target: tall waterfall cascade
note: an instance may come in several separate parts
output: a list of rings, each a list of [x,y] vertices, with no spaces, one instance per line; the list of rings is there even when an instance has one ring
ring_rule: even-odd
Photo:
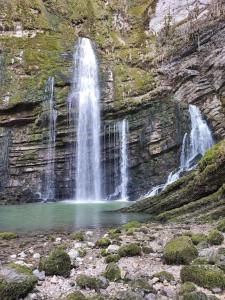
[[[74,63],[73,84],[71,92],[68,99],[70,127],[73,127],[76,132],[76,143],[74,143],[72,151],[75,158],[75,195],[75,199],[81,201],[94,201],[101,200],[102,196],[101,187],[101,167],[100,144],[100,129],[101,125],[100,120],[100,98],[98,74],[98,65],[94,50],[90,40],[86,38],[80,38],[74,52]]]
[[[159,185],[153,188],[146,196],[147,197],[156,196],[159,192],[164,191],[166,187],[180,178],[181,173],[192,169],[196,166],[196,162],[199,157],[203,156],[206,151],[211,147],[212,147],[214,143],[212,135],[210,130],[206,122],[202,117],[200,110],[197,106],[193,105],[189,105],[189,113],[191,121],[191,130],[190,134],[186,133],[183,138],[182,148],[181,152],[179,169],[175,171],[170,173],[165,184]]]
[[[49,77],[48,81],[47,81],[45,89],[45,93],[44,112],[45,112],[48,126],[46,141],[47,145],[47,165],[44,176],[44,180],[42,190],[42,199],[46,201],[55,199],[55,155],[56,133],[56,128],[57,112],[55,108],[54,97],[54,77]]]

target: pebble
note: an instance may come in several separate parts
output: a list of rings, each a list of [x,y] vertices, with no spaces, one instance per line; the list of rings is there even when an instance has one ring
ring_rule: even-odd
[[[87,231],[86,234],[86,236],[91,237],[93,236],[93,232],[91,231]]]
[[[146,295],[144,299],[147,300],[156,300],[156,295],[151,293],[147,295]]]
[[[77,250],[71,249],[68,253],[68,254],[70,258],[72,263],[76,262],[75,261],[79,256],[79,252]]]
[[[119,249],[119,246],[117,245],[111,244],[113,245],[108,245],[110,246],[106,249],[111,253],[117,253]]]
[[[34,253],[33,255],[33,259],[38,260],[40,259],[41,255],[38,253]]]
[[[58,278],[54,275],[51,279],[50,282],[54,284],[56,284],[58,282]]]
[[[11,255],[10,258],[15,259],[17,258],[17,255],[13,254],[15,255]]]
[[[213,293],[218,294],[222,292],[223,291],[219,288],[216,288],[212,289],[212,291]]]
[[[35,275],[38,279],[42,281],[43,280],[45,280],[45,272],[43,271],[40,272],[38,269],[36,269],[33,271],[33,275]]]

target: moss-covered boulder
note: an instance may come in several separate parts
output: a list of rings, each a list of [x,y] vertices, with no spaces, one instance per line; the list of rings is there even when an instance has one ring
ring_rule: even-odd
[[[17,238],[17,234],[12,232],[0,232],[0,239],[5,240],[9,240]]]
[[[202,242],[207,241],[207,236],[204,234],[198,233],[200,234],[193,234],[191,237],[191,239],[194,245],[197,245]]]
[[[213,245],[221,245],[224,240],[224,237],[222,233],[217,230],[214,230],[210,231],[210,232],[208,236],[208,239],[207,239],[210,244]]]
[[[181,280],[184,282],[192,282],[201,287],[203,287],[208,289],[221,288],[223,291],[225,288],[225,275],[223,271],[218,268],[214,266],[196,265],[192,265],[190,266],[184,266],[181,270],[180,277],[181,275]]]
[[[142,250],[140,246],[134,243],[130,243],[132,244],[123,245],[119,248],[118,253],[121,257],[129,257],[141,255]]]
[[[179,294],[182,295],[193,292],[197,290],[196,286],[191,282],[186,282],[182,284],[180,288]]]
[[[76,281],[77,285],[83,289],[89,289],[98,291],[98,290],[102,288],[106,288],[107,286],[100,278],[92,276],[90,276],[83,274],[81,274],[77,276]]]
[[[155,275],[153,276],[159,278],[160,282],[163,282],[165,280],[168,282],[174,281],[175,279],[173,275],[173,274],[170,273],[165,271],[162,271],[158,273],[153,274]]]
[[[102,248],[107,248],[111,243],[112,242],[108,239],[103,237],[104,238],[100,238],[100,239],[96,241],[95,245],[97,246],[95,247]]]
[[[75,232],[70,234],[70,238],[73,240],[80,241],[84,241],[85,239],[84,233],[82,232]]]
[[[107,279],[114,282],[115,281],[117,281],[121,279],[121,271],[119,267],[116,263],[113,262],[109,264],[108,265],[105,270],[105,273],[104,274]]]
[[[17,268],[13,263],[12,265],[0,267],[0,299],[5,300],[15,300],[21,298],[26,297],[27,294],[32,291],[38,281],[36,277],[32,275],[31,274],[30,270],[21,268]]]
[[[183,295],[183,300],[209,300],[209,299],[206,294],[200,291],[199,292],[195,291],[194,292],[188,293]]]
[[[137,229],[141,228],[141,223],[137,221],[132,221],[128,222],[129,223],[123,225],[123,229],[127,230],[132,229]]]
[[[148,293],[155,293],[155,291],[152,285],[151,286],[146,278],[139,277],[141,278],[138,278],[129,282],[129,284],[132,290],[139,293],[139,294]]]
[[[48,257],[45,257],[41,258],[39,265],[39,269],[40,271],[44,271],[47,276],[57,275],[67,277],[70,275],[71,265],[71,261],[69,256],[62,248],[58,248],[54,250],[53,250]]]
[[[167,243],[164,249],[163,254],[164,259],[166,263],[171,264],[188,264],[194,259],[198,256],[198,252],[194,245],[189,237],[185,236],[181,236],[173,239]]]
[[[217,226],[217,230],[218,230],[225,233],[225,219],[224,219],[220,221]]]
[[[72,294],[70,294],[66,297],[61,300],[87,300],[87,299],[84,294],[79,291],[77,291],[73,292]]]
[[[205,258],[199,257],[200,258],[196,258],[196,259],[192,261],[192,265],[206,265],[210,264],[209,260]]]
[[[118,262],[120,260],[120,256],[117,254],[112,254],[108,255],[105,259],[105,262],[108,264],[112,262]]]

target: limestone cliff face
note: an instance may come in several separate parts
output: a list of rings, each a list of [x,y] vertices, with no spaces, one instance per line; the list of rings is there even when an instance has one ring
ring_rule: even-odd
[[[71,135],[67,120],[67,98],[70,91],[74,46],[79,36],[90,37],[95,45],[100,67],[102,112],[103,126],[127,117],[129,124],[129,173],[130,177],[129,190],[132,199],[146,192],[153,186],[164,181],[170,172],[179,165],[179,155],[182,138],[189,125],[187,110],[188,103],[194,103],[198,105],[207,119],[217,139],[222,139],[225,135],[224,110],[225,102],[224,74],[225,66],[224,56],[225,26],[223,19],[223,1],[217,1],[218,6],[214,7],[208,0],[207,6],[197,8],[193,0],[189,15],[182,14],[182,9],[187,10],[184,3],[170,13],[165,9],[163,25],[157,14],[160,9],[161,1],[147,0],[129,1],[51,0],[19,1],[21,0],[6,1],[0,0],[1,10],[0,21],[0,175],[1,202],[38,201],[37,193],[41,191],[44,171],[47,163],[47,146],[45,142],[46,130],[44,105],[46,81],[50,75],[55,77],[55,98],[58,115],[57,122],[55,174],[56,174],[56,199],[71,198],[71,179],[68,174],[68,164],[70,153]],[[182,19],[175,19],[179,10]],[[111,162],[109,158],[106,162],[110,168]]]

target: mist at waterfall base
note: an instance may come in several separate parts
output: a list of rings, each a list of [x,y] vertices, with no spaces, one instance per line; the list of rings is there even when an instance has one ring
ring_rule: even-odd
[[[200,110],[197,106],[193,105],[189,105],[189,113],[191,121],[191,130],[190,134],[186,133],[183,138],[181,154],[180,159],[180,165],[178,169],[170,173],[167,179],[166,183],[157,186],[152,188],[150,192],[145,195],[145,197],[150,197],[154,196],[158,194],[162,191],[166,189],[166,187],[179,179],[182,173],[194,169],[197,165],[197,160],[202,157],[207,150],[212,147],[214,143],[212,135],[210,130],[205,120],[202,118]]]

